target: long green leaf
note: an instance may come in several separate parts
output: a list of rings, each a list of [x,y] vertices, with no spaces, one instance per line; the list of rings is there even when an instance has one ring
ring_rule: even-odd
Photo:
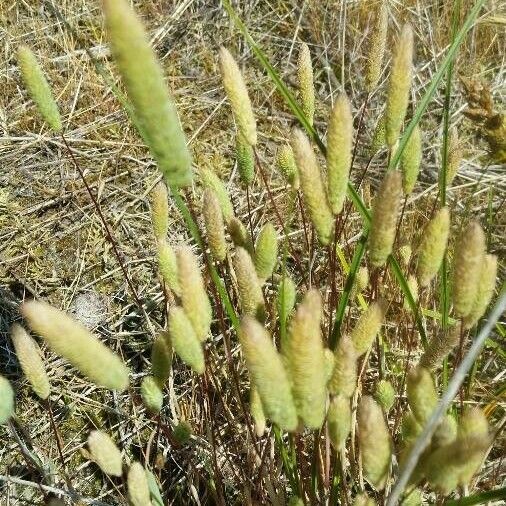
[[[504,487],[499,489],[483,492],[469,496],[458,499],[445,501],[444,506],[469,506],[473,505],[480,504],[493,500],[502,499],[506,499],[506,487]]]

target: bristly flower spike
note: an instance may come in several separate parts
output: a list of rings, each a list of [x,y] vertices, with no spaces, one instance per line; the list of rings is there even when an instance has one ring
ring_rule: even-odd
[[[313,71],[310,52],[307,44],[302,43],[298,58],[297,69],[298,82],[299,86],[301,103],[303,112],[311,125],[313,126],[315,109],[315,96],[313,76]]]
[[[168,195],[167,188],[164,182],[160,181],[155,186],[151,193],[151,216],[155,238],[158,241],[166,239],[168,231]]]
[[[269,221],[262,228],[258,236],[255,248],[254,263],[259,280],[262,282],[269,278],[272,274],[277,263],[278,251],[278,236],[275,228]]]
[[[403,190],[405,195],[410,195],[414,189],[418,176],[422,159],[422,138],[420,128],[416,125],[411,134],[406,145],[401,157],[401,165],[403,181]]]
[[[367,49],[366,85],[366,89],[370,94],[375,90],[380,78],[385,51],[388,27],[388,14],[386,1],[381,0],[375,10],[373,24]]]
[[[111,476],[116,476],[118,477],[122,475],[122,460],[121,453],[109,435],[99,430],[93,430],[88,437],[87,442],[90,453],[93,459],[103,472]]]
[[[227,250],[227,246],[225,236],[225,230],[222,211],[216,194],[210,189],[206,188],[203,198],[203,214],[207,238],[211,253],[216,260],[222,261],[226,258]]]

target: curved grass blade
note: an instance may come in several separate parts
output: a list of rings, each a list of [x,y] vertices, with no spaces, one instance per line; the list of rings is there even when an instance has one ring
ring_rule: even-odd
[[[492,490],[453,500],[449,500],[444,503],[444,506],[470,506],[487,502],[492,500],[505,499],[506,501],[506,487],[503,488]]]

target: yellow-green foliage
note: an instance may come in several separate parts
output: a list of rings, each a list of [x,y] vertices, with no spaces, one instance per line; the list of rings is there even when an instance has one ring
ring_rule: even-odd
[[[54,132],[61,132],[62,128],[62,124],[59,110],[53,96],[51,88],[47,81],[43,71],[38,62],[35,56],[29,47],[23,45],[18,48],[17,55],[18,62],[24,83],[32,99],[36,104],[39,111],[42,117]]]
[[[481,267],[481,271],[476,289],[476,295],[471,310],[464,319],[464,324],[465,328],[472,328],[484,314],[493,296],[496,282],[497,270],[497,256],[486,253],[483,263]]]
[[[124,390],[128,387],[129,381],[128,377],[129,371],[121,359],[102,343],[81,324],[63,312],[42,301],[32,301],[24,302],[21,308],[21,312],[34,332],[40,335],[54,352],[67,360],[78,370],[96,384],[111,389]]]
[[[393,57],[388,89],[385,117],[386,140],[389,147],[393,148],[398,139],[405,117],[408,105],[412,79],[413,61],[413,32],[410,24],[404,25],[396,46],[395,53]]]
[[[161,68],[150,45],[142,24],[126,0],[103,0],[103,7],[105,18],[105,24],[109,39],[113,56],[121,76],[131,103],[138,128],[169,185],[179,187],[188,185],[192,182],[191,158],[173,101],[166,86]]]
[[[14,393],[11,386],[10,382],[4,377],[0,375],[0,424],[4,424],[10,419],[14,412]]]
[[[253,385],[250,389],[250,410],[255,426],[255,431],[258,437],[260,437],[264,434],[266,426],[266,421],[260,397],[256,388]]]
[[[247,142],[253,147],[257,141],[256,123],[247,89],[242,75],[234,58],[226,48],[220,47],[219,60],[222,79],[226,93],[231,105],[232,110],[240,131]]]
[[[326,155],[327,167],[327,190],[329,203],[333,213],[338,214],[342,210],[346,195],[352,156],[353,130],[353,123],[351,105],[346,94],[343,93],[336,101],[329,119],[327,139],[327,151]]]
[[[377,385],[374,397],[376,401],[382,408],[386,414],[391,409],[395,402],[396,395],[395,390],[393,386],[389,381],[385,380],[380,380]]]
[[[452,350],[460,340],[460,325],[458,325],[446,330],[442,330],[431,338],[425,351],[420,360],[420,366],[430,370],[436,369],[438,366],[442,365],[444,359]]]
[[[207,188],[204,192],[203,201],[203,214],[208,243],[212,254],[215,259],[222,262],[226,257],[227,251],[227,246],[225,236],[225,231],[222,211],[218,199],[215,194],[211,189]]]
[[[366,77],[366,88],[369,93],[375,91],[380,78],[385,51],[388,26],[388,14],[386,1],[380,1],[375,8],[373,15],[373,23],[368,43],[366,56],[367,58]]]
[[[298,306],[290,324],[289,332],[286,349],[283,350],[292,383],[293,395],[298,415],[305,425],[311,428],[318,428],[322,425],[325,415],[326,389],[325,358],[321,330],[322,303],[320,295],[316,289],[311,289],[306,294],[303,300]]]
[[[329,437],[333,447],[338,451],[342,448],[351,430],[351,412],[350,399],[341,395],[339,395],[332,398],[330,402],[327,414]]]
[[[410,195],[414,189],[419,173],[422,156],[422,138],[420,128],[416,125],[411,134],[405,147],[401,157],[401,163],[403,182],[403,190],[406,195]]]
[[[170,338],[170,342],[176,354],[189,366],[197,373],[202,374],[205,368],[204,355],[201,343],[196,334],[193,326],[183,308],[177,306],[170,309],[168,325],[168,333]]]
[[[437,405],[438,399],[437,393],[435,389],[434,382],[429,371],[421,367],[417,367],[408,373],[407,382],[407,396],[409,405],[417,421],[423,426],[429,419]]]
[[[35,341],[25,330],[20,324],[14,324],[11,329],[11,337],[18,360],[22,370],[36,394],[42,399],[46,399],[50,394],[50,383],[42,359],[41,350]]]
[[[257,389],[265,415],[269,419],[286,431],[294,431],[297,427],[297,415],[288,377],[280,355],[273,345],[271,337],[265,328],[252,317],[247,316],[242,319],[239,335],[240,342],[253,387]]]
[[[364,493],[360,493],[362,494],[357,495],[354,500],[353,502],[353,506],[376,506],[376,502],[366,494]]]
[[[127,478],[128,496],[131,506],[151,506],[150,493],[146,472],[142,465],[138,462],[134,462],[129,469]]]
[[[281,173],[289,185],[290,184],[294,189],[298,189],[299,185],[299,180],[298,173],[293,151],[289,144],[286,144],[278,149],[276,160],[276,165],[278,169]]]
[[[363,396],[359,405],[358,414],[359,444],[362,458],[362,464],[364,476],[376,489],[381,490],[384,488],[390,464],[392,449],[392,444],[389,432],[384,417],[383,412],[379,405],[369,396]]]
[[[163,181],[159,181],[151,192],[151,216],[155,238],[159,241],[166,239],[168,231],[168,197],[167,188]]]
[[[109,435],[99,430],[93,430],[88,437],[87,442],[90,453],[93,459],[103,472],[111,476],[122,476],[122,458],[121,453]]]
[[[452,293],[454,310],[458,317],[465,317],[472,311],[478,286],[481,271],[485,256],[485,235],[479,223],[474,220],[462,231],[455,246],[455,250],[453,270],[453,274]]]
[[[387,307],[386,300],[380,299],[371,304],[361,316],[354,328],[351,334],[351,339],[357,354],[359,356],[363,354],[369,349],[380,329],[384,319]]]
[[[158,266],[160,274],[166,286],[175,294],[179,296],[181,293],[181,288],[179,283],[177,261],[175,252],[171,245],[168,243],[166,239],[157,240],[157,248]]]
[[[236,157],[239,174],[244,185],[249,186],[254,180],[255,169],[254,152],[252,147],[244,138],[241,133],[238,133],[236,137]]]
[[[278,251],[278,238],[276,230],[272,224],[273,223],[268,222],[262,228],[258,236],[255,247],[254,262],[256,271],[259,279],[263,281],[269,278],[272,274],[277,263]]]
[[[417,278],[413,275],[409,275],[408,279],[407,280],[407,285],[409,289],[413,299],[415,303],[418,301],[419,293],[419,288]],[[403,304],[403,308],[407,311],[411,311],[411,307],[407,298],[408,297],[404,297]]]
[[[188,318],[192,325],[198,339],[202,341],[205,340],[209,332],[212,319],[212,309],[204,284],[197,258],[193,253],[189,247],[181,247],[176,251],[179,285],[181,288],[181,300],[182,306]]]
[[[395,238],[396,226],[399,207],[402,194],[402,178],[400,172],[395,170],[390,170],[385,176],[373,204],[371,226],[369,240],[369,259],[373,267],[380,267],[384,265],[388,257],[391,253]]]
[[[319,241],[324,245],[329,243],[332,236],[334,221],[333,216],[327,198],[319,165],[313,150],[309,141],[305,134],[297,128],[292,129],[291,144],[294,153],[304,200],[312,222],[317,233]]]
[[[315,109],[315,95],[313,77],[313,71],[310,52],[307,44],[302,43],[298,58],[297,70],[298,82],[300,94],[300,98],[303,112],[311,125],[313,126]]]
[[[154,377],[158,383],[161,389],[165,382],[169,377],[171,372],[173,352],[169,337],[164,334],[160,334],[156,338],[153,343],[151,351],[151,356],[152,372]]]
[[[234,270],[236,275],[239,297],[242,313],[246,315],[254,316],[262,320],[265,314],[264,300],[260,283],[255,268],[253,261],[249,253],[243,247],[238,247],[234,259]]]
[[[205,188],[208,188],[214,192],[219,202],[225,222],[228,224],[234,216],[234,212],[229,193],[221,179],[211,170],[201,168],[199,172],[203,184]]]
[[[142,379],[140,390],[141,397],[145,406],[147,410],[153,413],[159,413],[162,407],[163,403],[163,393],[156,379],[152,376],[147,376]]]
[[[420,286],[425,287],[430,283],[437,273],[443,260],[447,245],[450,227],[450,215],[447,207],[443,207],[435,215],[428,224],[422,235],[418,253],[417,266],[417,278]]]
[[[280,282],[278,289],[277,297],[276,301],[278,314],[280,319],[286,320],[293,308],[295,304],[296,296],[296,287],[294,282],[291,277],[285,276]]]
[[[329,391],[333,394],[339,394],[345,397],[351,397],[355,389],[357,374],[357,352],[353,343],[350,338],[343,336],[339,341],[335,353],[335,364],[333,373],[328,385]]]

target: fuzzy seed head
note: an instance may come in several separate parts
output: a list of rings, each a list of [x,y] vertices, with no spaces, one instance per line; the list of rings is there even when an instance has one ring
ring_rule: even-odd
[[[10,383],[6,378],[0,375],[0,425],[4,424],[10,419],[14,412],[14,393]]]
[[[245,186],[249,186],[253,182],[255,173],[255,165],[253,148],[244,138],[240,132],[236,137],[236,157],[239,174],[242,181]]]
[[[305,203],[309,211],[310,217],[318,236],[319,241],[326,246],[330,241],[332,236],[334,221],[333,216],[327,198],[322,179],[322,176],[318,162],[308,139],[304,133],[298,128],[294,128],[292,132],[291,145],[294,153]]]
[[[361,266],[357,272],[354,282],[352,290],[350,296],[353,299],[362,293],[367,287],[369,283],[369,272],[367,266]]]
[[[122,457],[120,451],[108,434],[99,430],[94,430],[89,434],[87,442],[90,453],[93,459],[103,472],[111,476],[122,476]]]
[[[192,180],[191,157],[173,100],[165,83],[162,71],[141,22],[126,0],[103,0],[106,30],[110,41],[111,51],[133,107],[137,127],[149,148],[167,182],[171,186],[180,187],[189,185]]]
[[[327,193],[330,206],[334,215],[339,214],[342,210],[346,195],[350,169],[351,165],[353,134],[353,123],[351,105],[346,94],[342,94],[336,101],[330,116],[329,121],[327,139]]]
[[[258,390],[265,416],[285,430],[293,431],[297,428],[298,420],[290,385],[287,374],[280,355],[273,345],[271,337],[265,328],[252,317],[246,316],[241,323],[239,337],[247,367],[250,375],[252,386]]]
[[[330,349],[328,348],[324,348],[325,366],[325,372],[326,382],[328,383],[332,377],[334,371],[335,365],[335,356],[334,352]]]
[[[407,379],[407,396],[409,405],[417,421],[423,426],[429,419],[438,402],[438,398],[433,379],[429,371],[421,367],[417,367],[409,372]]]
[[[226,257],[227,251],[227,246],[225,236],[225,231],[222,211],[216,194],[208,188],[204,191],[203,202],[203,212],[204,220],[208,243],[212,254],[215,259],[222,262]]]
[[[386,146],[386,123],[385,116],[383,113],[379,118],[376,125],[371,142],[371,153],[372,155],[376,153],[382,149]]]
[[[370,348],[380,329],[384,319],[387,307],[386,300],[380,299],[371,304],[361,316],[354,328],[351,334],[351,338],[358,357],[363,354]]]
[[[337,451],[341,450],[351,430],[351,414],[350,399],[344,396],[338,395],[331,399],[327,415],[328,428],[329,432],[329,437],[333,447]]]
[[[266,426],[266,421],[260,397],[256,388],[253,385],[250,390],[250,409],[251,415],[253,419],[255,427],[255,431],[258,437],[260,437],[264,434]]]
[[[193,369],[198,374],[202,374],[205,368],[204,355],[201,343],[196,334],[193,326],[189,318],[183,308],[177,306],[170,309],[168,328],[168,332],[170,337],[170,341],[175,352],[181,359],[185,363]]]
[[[248,253],[253,254],[253,246],[252,239],[250,234],[242,222],[238,218],[233,217],[228,223],[227,227],[233,242],[236,247],[241,247],[248,251]]]
[[[385,1],[381,1],[375,9],[372,30],[369,39],[367,50],[366,85],[366,90],[370,93],[374,91],[380,79],[385,51],[388,26],[388,13]]]
[[[268,279],[272,274],[277,263],[278,249],[278,236],[273,224],[268,221],[261,230],[258,237],[255,248],[254,261],[255,266],[258,277],[261,281]]]
[[[420,360],[420,366],[428,370],[433,370],[442,364],[444,359],[458,343],[460,339],[460,324],[449,329],[445,333],[443,330],[431,338],[425,351]]]
[[[421,242],[419,248],[417,264],[417,278],[421,287],[426,287],[436,275],[442,263],[447,246],[450,228],[450,215],[447,207],[442,207],[436,214],[428,224],[422,235]]]
[[[174,250],[167,241],[166,239],[157,240],[157,248],[158,266],[160,274],[166,286],[178,296],[181,294],[181,288],[179,282],[177,263],[176,255]]]
[[[401,165],[403,181],[403,190],[405,195],[410,195],[414,189],[418,176],[422,159],[422,138],[420,128],[416,125],[411,134],[406,145],[401,157]]]
[[[160,180],[151,192],[151,216],[155,238],[159,241],[166,239],[168,231],[168,197],[167,188],[164,182]]]
[[[218,199],[225,222],[228,224],[234,216],[234,212],[229,193],[221,179],[210,169],[201,169],[199,171],[204,187],[212,190]]]
[[[299,178],[297,168],[293,151],[289,144],[284,144],[278,151],[276,159],[276,165],[278,169],[285,179],[287,183],[291,185],[295,190],[299,188]]]
[[[35,341],[25,330],[20,324],[14,324],[11,329],[11,337],[19,363],[23,372],[27,378],[35,393],[42,399],[46,399],[50,394],[50,386],[49,381],[42,359],[42,354],[38,345]]]
[[[128,377],[129,371],[123,361],[81,324],[63,312],[42,301],[33,301],[24,302],[21,308],[21,312],[33,331],[40,335],[54,352],[67,360],[77,369],[97,385],[116,390],[125,390],[128,386],[129,381]]]
[[[257,275],[254,264],[249,253],[243,247],[238,247],[234,259],[234,270],[236,275],[241,309],[243,314],[253,316],[261,320],[265,317],[265,311],[264,300],[260,282]]]
[[[163,393],[156,379],[152,376],[147,376],[143,378],[140,389],[141,397],[146,408],[146,409],[152,413],[159,413],[162,407],[163,403]]]
[[[353,502],[353,506],[376,506],[376,502],[366,494],[364,493],[360,493],[362,494],[357,495],[354,500]]]
[[[393,58],[388,90],[385,116],[386,138],[387,144],[391,149],[397,141],[404,122],[409,100],[413,69],[413,34],[412,27],[408,24],[403,26],[401,34],[397,44]]]
[[[150,494],[146,471],[139,462],[134,462],[129,469],[127,478],[128,496],[131,506],[151,506]]]
[[[385,176],[373,204],[371,226],[369,240],[369,256],[372,267],[380,267],[384,265],[388,257],[391,253],[395,238],[397,220],[400,202],[402,194],[402,178],[400,172],[395,170],[390,170]]]
[[[369,481],[369,483],[379,490],[383,489],[385,485],[390,463],[392,451],[392,443],[382,410],[378,404],[369,396],[363,396],[358,409],[359,444],[362,457],[362,464],[365,478]]]
[[[197,338],[201,341],[205,340],[209,332],[212,319],[212,309],[204,284],[197,258],[193,253],[189,247],[182,247],[176,252],[179,283],[181,290],[181,300],[182,306],[186,314],[194,329]]]
[[[329,392],[333,394],[338,394],[348,398],[352,396],[355,389],[357,374],[357,352],[353,343],[350,338],[343,336],[338,343],[335,353],[335,364],[333,373],[328,385]]]
[[[321,330],[322,303],[320,295],[316,289],[311,289],[306,294],[303,300],[299,305],[294,316],[291,321],[285,355],[292,384],[293,394],[298,415],[305,425],[311,428],[321,428],[325,415],[326,389],[325,358]]]
[[[381,406],[386,414],[391,409],[395,402],[396,395],[395,390],[393,386],[389,381],[385,380],[380,380],[377,385],[374,397],[377,403]]]
[[[256,123],[247,89],[241,72],[234,58],[226,48],[221,47],[219,53],[220,70],[224,88],[231,105],[232,111],[240,131],[245,139],[251,146],[255,146],[257,141]]]
[[[315,95],[313,77],[313,71],[310,52],[307,44],[302,43],[298,58],[297,69],[298,82],[300,94],[300,98],[303,112],[311,125],[313,126],[315,109]]]
[[[484,232],[478,222],[472,221],[461,233],[456,244],[453,271],[453,285],[452,289],[454,312],[460,317],[465,317],[472,311],[479,281],[485,256],[485,251],[486,245]]]
[[[280,319],[284,319],[285,322],[295,305],[296,297],[296,287],[294,282],[291,277],[285,276],[281,281],[279,285],[277,297],[276,301],[278,314]]]
[[[401,262],[404,267],[409,267],[410,262],[412,254],[412,248],[410,244],[403,244],[399,249],[399,257]]]
[[[458,431],[457,423],[455,419],[452,415],[446,415],[442,420],[435,432],[431,442],[431,447],[438,448],[450,444],[454,442],[457,436],[457,429]]]
[[[183,445],[189,442],[190,439],[193,434],[193,430],[189,422],[185,420],[181,420],[178,424],[174,429],[173,435],[177,442]]]
[[[160,388],[162,388],[168,378],[169,378],[172,366],[173,352],[169,336],[164,333],[158,335],[154,341],[152,346],[151,353],[152,373]]]
[[[482,265],[477,287],[474,301],[470,312],[464,319],[464,327],[469,329],[473,327],[485,313],[486,310],[493,296],[495,287],[498,267],[498,260],[496,255],[486,254]]]
[[[462,158],[462,145],[459,139],[458,132],[457,128],[455,126],[450,129],[448,143],[447,167],[446,174],[446,187],[449,187],[452,183],[458,171]]]
[[[411,294],[415,303],[418,301],[419,293],[419,287],[418,282],[416,277],[412,275],[409,275],[407,282],[408,287]],[[403,307],[405,311],[413,311],[410,305],[407,297],[404,297],[403,303]]]

